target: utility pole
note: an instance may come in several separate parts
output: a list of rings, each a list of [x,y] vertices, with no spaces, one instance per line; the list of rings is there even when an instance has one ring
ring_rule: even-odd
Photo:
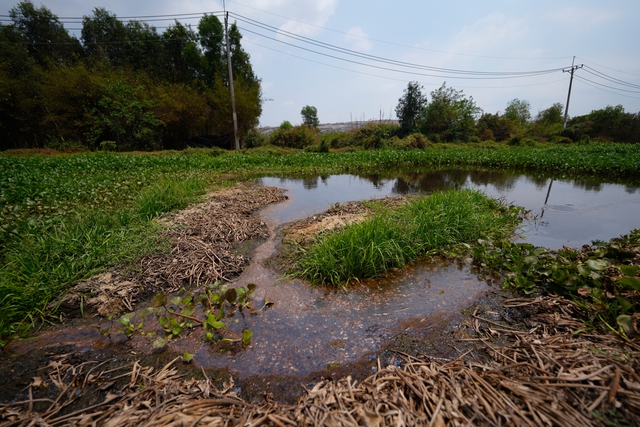
[[[563,129],[566,128],[566,124],[567,122],[569,105],[571,92],[572,84],[574,73],[576,70],[583,67],[583,64],[574,67],[575,57],[574,55],[572,62],[572,67],[568,70],[563,68],[563,72],[570,72],[570,82],[567,99],[565,110],[563,125]]]
[[[237,115],[236,112],[235,99],[233,79],[231,58],[230,49],[230,45],[228,31],[228,12],[225,11],[225,32],[226,44],[227,58],[230,90],[232,111],[234,131],[234,149],[239,150],[240,148],[238,136]]]

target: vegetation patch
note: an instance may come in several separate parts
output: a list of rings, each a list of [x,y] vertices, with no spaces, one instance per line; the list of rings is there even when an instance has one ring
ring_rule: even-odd
[[[433,251],[440,251],[457,244],[491,236],[502,238],[511,233],[519,221],[521,210],[490,198],[478,191],[470,190],[462,190],[438,193],[414,199],[396,209],[389,209],[380,204],[374,209],[374,213],[363,221],[347,224],[344,228],[322,237],[307,249],[302,249],[297,273],[316,284],[344,285],[349,280],[376,276],[391,268],[401,267],[417,258]]]
[[[483,268],[496,272],[503,272],[503,287],[515,290],[526,294],[541,292],[563,295],[571,299],[584,309],[583,319],[588,327],[602,326],[626,339],[632,338],[638,335],[638,319],[640,319],[640,230],[636,229],[627,235],[612,239],[610,242],[596,242],[592,245],[586,245],[580,251],[564,247],[561,251],[553,251],[527,244],[519,244],[507,241],[493,241],[483,240],[473,250],[474,262]]]

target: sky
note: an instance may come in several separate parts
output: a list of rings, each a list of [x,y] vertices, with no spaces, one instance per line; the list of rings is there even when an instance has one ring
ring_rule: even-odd
[[[243,34],[242,45],[249,54],[256,74],[262,81],[263,109],[260,126],[277,126],[285,120],[298,125],[302,120],[300,112],[305,105],[316,106],[320,123],[329,123],[396,118],[395,109],[409,81],[418,81],[429,100],[431,92],[445,83],[471,97],[485,113],[502,112],[513,98],[530,101],[532,116],[556,103],[566,104],[573,56],[577,67],[571,93],[569,116],[583,115],[610,105],[623,105],[627,112],[640,113],[640,26],[640,2],[636,0],[452,0],[445,1],[313,0],[226,0],[224,6]],[[96,0],[33,0],[36,6],[44,5],[60,18],[90,16],[95,7],[103,7],[120,17],[171,15],[223,11],[222,0],[112,0],[100,2]],[[0,0],[0,14],[6,15],[18,1]],[[149,21],[162,32],[172,21]],[[177,19],[196,28],[198,19],[195,14],[191,19]],[[73,33],[81,25],[70,23],[64,25]]]

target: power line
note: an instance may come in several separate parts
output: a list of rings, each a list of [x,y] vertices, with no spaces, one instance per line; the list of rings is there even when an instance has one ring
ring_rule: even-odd
[[[568,59],[565,57],[539,57],[535,58],[529,57],[513,57],[491,56],[461,53],[425,48],[397,43],[353,34],[346,32],[326,27],[313,24],[293,18],[270,12],[243,4],[236,1],[226,0],[232,3],[267,14],[288,20],[300,23],[321,29],[341,34],[346,35],[395,46],[403,47],[411,49],[461,56],[495,59],[520,60],[547,60]]]
[[[582,61],[591,63],[597,66],[613,71],[638,77],[640,77],[640,75],[619,70],[614,69],[600,64],[598,64],[592,61],[587,60],[583,58],[578,58],[577,56],[577,58],[582,60]]]
[[[619,96],[628,97],[626,98],[640,99],[640,97],[638,97],[632,96],[610,91],[597,86],[597,85],[592,84],[588,83],[588,80],[583,78],[583,77],[577,75],[573,76],[579,81],[580,81],[588,86],[592,87],[599,90]]]
[[[387,80],[399,81],[405,83],[409,82],[409,80],[390,77],[373,74],[337,66],[314,60],[276,49],[245,39],[245,42],[268,50],[299,59],[324,66],[367,76],[375,77]],[[497,86],[477,86],[455,85],[455,87],[462,88],[485,89],[503,89],[537,86],[555,83],[565,81],[564,79],[555,80],[546,82],[521,85]],[[439,86],[436,84],[431,84],[434,86]]]
[[[563,68],[550,69],[546,70],[494,72],[462,70],[428,66],[400,61],[373,55],[366,54],[327,43],[322,42],[280,29],[234,13],[234,17],[239,20],[262,29],[292,38],[295,40],[311,44],[318,47],[342,53],[348,55],[360,58],[402,67],[418,69],[436,72],[469,75],[496,76],[510,76],[517,77],[521,76],[526,77],[533,75],[544,74],[561,70]],[[255,34],[281,42],[281,40],[274,39],[252,31],[245,29]]]

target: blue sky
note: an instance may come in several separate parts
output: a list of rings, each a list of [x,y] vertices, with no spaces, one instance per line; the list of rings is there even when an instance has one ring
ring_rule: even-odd
[[[445,82],[471,96],[485,112],[501,112],[512,98],[526,99],[530,102],[533,115],[557,102],[566,103],[570,75],[559,70],[571,66],[572,59],[586,67],[576,71],[569,111],[570,116],[586,114],[593,110],[620,104],[629,112],[640,112],[640,51],[638,47],[640,4],[637,0],[557,0],[553,1],[497,0],[401,1],[393,2],[372,0],[226,0],[226,9],[237,16],[245,50],[250,54],[254,70],[261,79],[265,100],[261,125],[277,126],[284,120],[300,124],[300,111],[305,104],[315,106],[322,123],[395,117],[395,107],[409,81],[419,81],[427,95]],[[221,11],[220,0],[149,1],[113,0],[101,3],[90,0],[49,0],[41,2],[59,17],[78,17],[91,14],[94,7],[101,6],[121,17]],[[482,73],[526,72],[559,69],[542,75],[519,78],[461,79],[450,73],[434,73],[382,63],[382,59],[426,66],[468,71],[476,78]],[[377,60],[359,58],[293,40],[282,33],[261,29],[247,19],[331,45],[382,58]],[[324,56],[331,55],[375,66],[433,74],[428,76],[385,70]],[[0,0],[0,14],[6,14],[17,2]],[[171,22],[152,22],[160,31]],[[197,25],[197,19],[181,21]],[[315,51],[302,50],[284,42]]]

